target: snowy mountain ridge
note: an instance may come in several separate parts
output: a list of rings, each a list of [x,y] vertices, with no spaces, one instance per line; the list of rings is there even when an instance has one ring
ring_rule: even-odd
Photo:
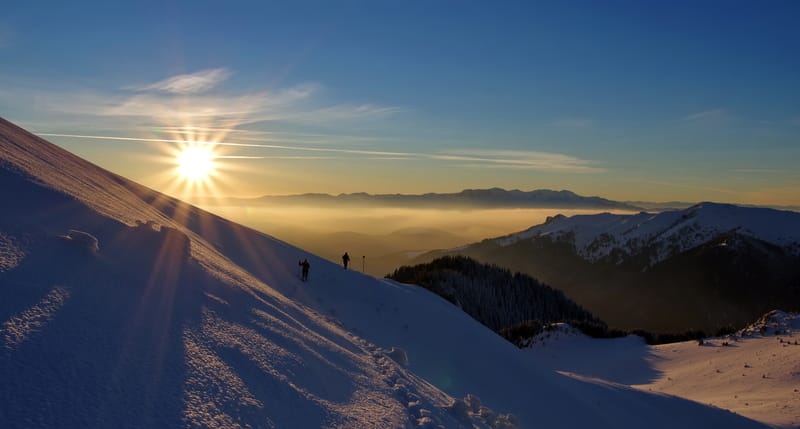
[[[726,204],[703,202],[683,210],[675,210],[658,213],[641,212],[633,215],[610,214],[578,215],[567,217],[559,215],[550,218],[543,224],[535,226],[525,231],[496,239],[496,243],[502,246],[508,246],[522,240],[545,238],[555,241],[566,242],[574,246],[575,252],[588,261],[595,262],[610,258],[612,262],[619,263],[625,258],[632,256],[646,255],[649,266],[726,234],[732,237],[739,235],[755,238],[780,247],[792,255],[800,255],[800,213],[766,208],[742,207]],[[736,244],[732,241],[722,241],[719,245]]]

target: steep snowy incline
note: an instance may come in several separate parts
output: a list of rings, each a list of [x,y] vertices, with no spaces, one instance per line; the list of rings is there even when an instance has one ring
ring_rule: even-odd
[[[750,236],[784,248],[788,253],[800,255],[800,213],[766,208],[756,208],[704,202],[683,210],[667,211],[655,214],[642,212],[634,215],[622,215],[605,213],[596,215],[556,216],[544,224],[535,226],[525,231],[496,239],[497,244],[507,246],[518,241],[539,237],[547,237],[572,241],[578,254],[591,261],[596,261],[609,255],[615,250],[621,250],[630,256],[645,252],[651,253],[651,264],[704,243],[721,234],[731,232]]]
[[[4,428],[87,427],[513,427],[515,419],[498,413],[515,413],[520,427],[762,427],[758,423],[727,412],[674,397],[645,393],[624,386],[566,377],[534,363],[521,352],[443,300],[421,288],[375,279],[337,266],[270,237],[212,215],[107,172],[0,119],[0,239],[0,426]],[[297,261],[305,256],[312,262],[310,283],[299,281]]]
[[[0,167],[0,234],[2,238],[0,284],[0,428],[277,427],[360,427],[472,426],[471,419],[463,410],[451,407],[453,399],[394,363],[382,350],[344,330],[311,309],[294,304],[216,253],[202,264],[190,248],[208,246],[186,228],[146,223],[129,226],[116,220],[131,215],[128,211],[112,219],[94,210],[100,204],[113,211],[133,207],[137,216],[153,210],[125,188],[90,206],[72,196],[34,182],[4,155]],[[81,176],[100,187],[113,176],[83,162],[83,173],[66,172],[72,178]],[[2,155],[10,153],[7,141],[15,136],[3,133]],[[46,168],[33,157],[29,167]],[[35,145],[50,145],[35,141],[27,147],[35,155]],[[61,189],[80,189],[73,182]],[[51,168],[63,168],[55,157]],[[82,189],[79,195],[91,197],[92,193]]]

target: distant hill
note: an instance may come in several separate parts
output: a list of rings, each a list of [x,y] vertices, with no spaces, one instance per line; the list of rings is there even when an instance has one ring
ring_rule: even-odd
[[[800,213],[763,208],[741,207],[727,204],[701,203],[683,210],[627,215],[601,214],[551,217],[545,223],[521,232],[454,249],[430,253],[417,258],[420,262],[451,254],[460,254],[529,274],[565,292],[583,306],[613,326],[625,329],[645,329],[657,332],[676,332],[697,328],[711,333],[725,326],[740,327],[773,308],[800,309]]]
[[[566,190],[557,191],[544,189],[527,191],[493,188],[489,189],[467,189],[457,193],[391,194],[352,193],[335,195],[316,193],[276,196],[266,196],[250,199],[229,198],[221,200],[202,201],[203,204],[285,204],[308,205],[340,205],[398,207],[419,207],[454,208],[467,207],[490,208],[554,208],[624,210],[637,211],[639,207],[626,203],[614,201],[595,196],[582,196]]]

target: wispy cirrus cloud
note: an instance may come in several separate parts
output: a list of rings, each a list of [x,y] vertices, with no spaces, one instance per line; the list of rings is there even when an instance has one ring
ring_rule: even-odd
[[[245,143],[226,141],[204,141],[192,139],[174,139],[131,137],[88,135],[82,135],[55,133],[38,133],[39,136],[52,137],[62,137],[80,139],[117,141],[128,141],[150,143],[172,143],[181,144],[181,143],[208,144],[222,146],[274,150],[304,152],[332,153],[356,155],[396,157],[417,157],[422,156],[419,154],[404,152],[370,150],[339,148],[273,144],[263,143]]]
[[[226,68],[213,68],[187,74],[176,75],[153,83],[142,85],[126,87],[125,89],[129,89],[137,91],[154,91],[175,94],[195,94],[209,91],[230,77],[231,71]]]
[[[104,130],[117,129],[121,132],[101,132],[59,133],[54,130],[39,129],[43,136],[65,138],[176,144],[203,141],[244,151],[246,158],[319,159],[352,158],[405,162],[433,160],[466,168],[515,169],[575,173],[598,173],[607,171],[596,162],[558,153],[524,150],[456,149],[440,151],[405,151],[391,150],[404,141],[393,141],[389,138],[352,135],[347,132],[338,135],[334,130],[348,129],[346,124],[380,120],[408,110],[402,107],[368,103],[327,103],[321,85],[316,83],[304,83],[282,88],[237,93],[227,90],[209,91],[232,74],[226,67],[166,78],[154,83],[112,91],[85,91],[36,93],[35,97],[39,105],[70,118],[79,117],[86,123],[93,121],[104,124]],[[279,131],[285,123],[287,129],[326,130],[331,132]],[[589,122],[578,121],[571,126],[589,126]],[[146,134],[139,134],[134,130],[146,130]]]
[[[269,151],[273,154],[244,157],[258,159],[264,158],[279,159],[323,159],[358,158],[367,160],[406,161],[432,160],[456,163],[461,167],[472,168],[523,169],[527,170],[578,173],[601,173],[607,170],[598,166],[598,162],[557,153],[521,150],[457,149],[435,152],[413,152],[361,149],[338,147],[305,146],[296,144],[250,143],[226,141],[212,141],[206,142],[194,140],[88,135],[81,135],[54,133],[39,133],[40,136],[115,141],[137,141],[145,143],[206,143],[215,145]]]
[[[734,168],[727,171],[734,173],[759,174],[781,174],[787,171],[780,169],[760,168]]]
[[[126,118],[152,122],[153,126],[184,126],[223,129],[235,129],[241,125],[276,121],[299,124],[332,124],[348,121],[380,119],[407,110],[396,106],[387,106],[371,103],[355,104],[347,103],[327,104],[320,95],[322,86],[316,83],[304,83],[282,88],[241,93],[216,91],[212,93],[202,92],[198,88],[210,88],[213,82],[189,83],[185,77],[193,75],[177,76],[157,83],[139,87],[127,87],[135,93],[123,93],[108,91],[84,91],[39,93],[35,95],[37,104],[53,112],[63,114],[122,119]]]
[[[386,116],[407,111],[407,109],[394,106],[385,106],[370,104],[353,105],[347,104],[326,107],[310,111],[305,114],[299,114],[296,118],[312,121],[317,121],[324,122],[329,121],[346,120],[355,117],[361,117],[365,118]]]
[[[568,155],[548,152],[524,150],[499,150],[466,149],[462,150],[451,150],[430,156],[435,159],[461,162],[466,166],[488,168],[521,169],[544,171],[554,171],[580,173],[595,173],[606,172],[604,168],[598,166],[596,161],[586,160]]]
[[[719,121],[727,118],[728,114],[726,110],[722,108],[716,108],[693,113],[686,116],[683,119],[687,121]]]

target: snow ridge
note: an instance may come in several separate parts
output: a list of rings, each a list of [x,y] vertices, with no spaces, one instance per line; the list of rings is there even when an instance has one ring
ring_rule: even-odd
[[[544,223],[519,233],[495,239],[500,246],[507,246],[522,240],[541,238],[571,243],[578,254],[588,261],[595,262],[612,257],[612,262],[619,263],[627,256],[645,254],[652,265],[727,233],[734,233],[759,239],[783,248],[789,254],[800,255],[800,213],[764,208],[743,207],[727,204],[704,202],[683,210],[675,210],[658,213],[641,212],[633,215],[624,215],[605,213],[593,215],[579,215],[568,217],[560,215],[550,218]]]

